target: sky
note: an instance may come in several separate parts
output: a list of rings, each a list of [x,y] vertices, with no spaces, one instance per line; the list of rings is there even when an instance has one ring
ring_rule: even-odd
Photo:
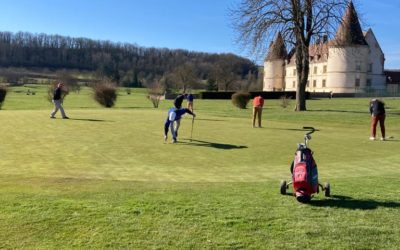
[[[1,0],[0,31],[41,33],[56,34],[73,37],[84,37],[97,40],[107,40],[115,42],[130,43],[145,47],[151,47],[177,49],[184,49],[193,51],[219,53],[235,53],[260,63],[260,56],[256,57],[235,42],[238,38],[237,33],[233,27],[229,9],[234,7],[241,0]],[[400,69],[400,18],[400,0],[354,0],[357,10],[363,21],[363,29],[372,28],[385,54],[386,60],[385,65],[387,69]]]

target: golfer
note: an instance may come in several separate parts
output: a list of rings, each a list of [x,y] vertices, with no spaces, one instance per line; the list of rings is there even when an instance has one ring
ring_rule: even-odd
[[[66,115],[62,105],[62,89],[64,85],[61,81],[57,85],[56,89],[54,90],[52,102],[54,103],[54,109],[50,116],[50,118],[56,118],[55,115],[56,114],[58,110],[60,110],[62,118],[65,119],[69,119]]]
[[[185,113],[190,113],[194,118],[196,115],[188,109],[186,108],[181,109],[171,108],[168,112],[168,116],[165,122],[164,129],[164,140],[166,141],[168,137],[168,130],[170,127],[171,133],[173,138],[172,143],[176,143],[177,142],[178,130],[180,126],[180,122],[182,117]]]
[[[376,128],[379,121],[381,132],[381,139],[382,141],[386,140],[385,135],[385,120],[386,116],[385,111],[385,103],[378,99],[372,99],[370,102],[371,123],[371,135],[369,139],[371,140],[375,140],[376,138]]]
[[[262,111],[263,110],[264,100],[259,94],[258,96],[253,99],[253,115],[252,124],[254,129],[255,127],[256,116],[258,119],[258,127],[262,128],[261,127]]]

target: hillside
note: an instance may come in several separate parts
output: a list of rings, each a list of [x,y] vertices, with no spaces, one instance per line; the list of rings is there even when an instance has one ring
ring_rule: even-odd
[[[256,65],[248,59],[231,54],[215,54],[189,51],[180,49],[174,50],[163,48],[147,48],[133,44],[94,40],[86,38],[74,38],[56,35],[23,33],[0,32],[0,67],[9,68],[49,69],[51,71],[64,70],[62,69],[93,72],[97,78],[107,78],[122,86],[137,87],[153,84],[162,81],[166,84],[172,84],[171,88],[205,88],[205,82],[216,82],[219,89],[238,88],[234,83],[238,83],[244,80],[253,81],[257,78],[258,70]],[[12,76],[3,73],[4,82],[15,82]],[[22,77],[30,77],[25,75]]]

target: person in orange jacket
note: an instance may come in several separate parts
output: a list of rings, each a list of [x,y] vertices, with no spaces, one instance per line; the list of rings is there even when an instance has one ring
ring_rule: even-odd
[[[255,128],[255,126],[256,116],[258,119],[258,127],[262,127],[261,125],[262,113],[264,102],[264,100],[262,96],[260,94],[253,99],[253,121],[252,119],[253,128]]]

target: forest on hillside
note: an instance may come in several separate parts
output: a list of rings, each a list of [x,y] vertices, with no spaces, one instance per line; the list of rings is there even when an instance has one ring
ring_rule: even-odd
[[[245,58],[232,54],[218,54],[195,52],[181,49],[153,48],[147,48],[133,44],[94,40],[86,38],[74,38],[58,35],[36,34],[21,32],[16,33],[6,32],[0,32],[0,67],[5,68],[11,67],[24,68],[44,68],[52,70],[58,70],[65,69],[91,71],[99,79],[106,79],[119,85],[129,87],[139,87],[160,84],[167,88],[185,90],[194,88],[198,89],[219,90],[256,90],[260,88],[261,79],[258,68],[253,62]]]

